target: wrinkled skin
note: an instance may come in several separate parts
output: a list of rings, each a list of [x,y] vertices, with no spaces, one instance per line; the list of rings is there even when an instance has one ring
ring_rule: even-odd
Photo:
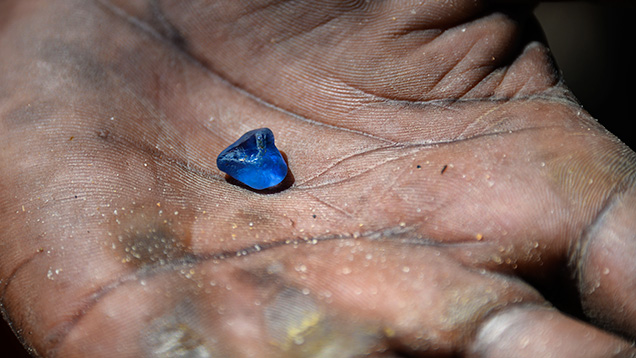
[[[187,1],[22,1],[0,2],[0,298],[4,315],[35,355],[50,357],[528,357],[601,357],[634,355],[630,341],[636,337],[636,194],[634,186],[635,154],[586,114],[563,84],[531,17],[531,8],[517,2],[514,9],[477,0],[423,1]],[[214,165],[218,153],[249,129],[271,127],[292,171],[284,187],[255,192],[225,177]],[[581,303],[581,318],[571,318],[554,306],[540,288],[556,286],[555,297]]]

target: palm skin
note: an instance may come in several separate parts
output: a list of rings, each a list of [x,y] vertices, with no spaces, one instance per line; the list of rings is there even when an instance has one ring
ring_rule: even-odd
[[[596,123],[579,105],[561,82],[544,44],[535,40],[530,8],[503,9],[481,1],[424,2],[349,2],[123,1],[17,1],[0,4],[5,16],[0,43],[0,125],[0,208],[5,218],[0,228],[0,300],[8,318],[37,355],[50,357],[400,357],[404,356],[533,357],[549,354],[584,357],[629,356],[636,326],[634,215],[634,153]],[[293,183],[282,190],[256,192],[229,180],[214,166],[217,154],[245,132],[260,127],[271,127],[293,173]],[[530,283],[553,281],[565,269],[577,286],[586,322],[561,315]]]

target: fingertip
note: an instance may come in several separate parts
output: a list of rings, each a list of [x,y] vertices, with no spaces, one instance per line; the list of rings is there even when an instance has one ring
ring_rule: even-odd
[[[492,358],[505,357],[545,357],[549,356],[560,357],[617,357],[632,356],[636,351],[628,342],[585,323],[577,321],[562,314],[555,309],[533,305],[525,305],[511,308],[497,313],[487,320],[478,331],[475,340],[468,350],[467,357],[488,357]]]

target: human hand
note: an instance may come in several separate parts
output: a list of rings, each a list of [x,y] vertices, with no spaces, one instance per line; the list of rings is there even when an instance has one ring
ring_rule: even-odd
[[[14,325],[39,355],[57,357],[171,357],[458,356],[517,357],[555,356],[600,357],[630,353],[636,322],[634,301],[634,153],[611,136],[579,107],[558,76],[544,45],[536,41],[529,8],[493,9],[483,2],[461,1],[406,4],[402,1],[251,4],[224,2],[46,2],[3,3],[2,62],[0,206],[3,216],[0,258],[1,301]],[[278,147],[285,152],[296,182],[281,192],[259,193],[228,182],[215,166],[216,155],[246,131],[265,126],[274,130]],[[561,272],[573,277],[588,322],[573,319],[552,308],[537,289],[561,283]]]

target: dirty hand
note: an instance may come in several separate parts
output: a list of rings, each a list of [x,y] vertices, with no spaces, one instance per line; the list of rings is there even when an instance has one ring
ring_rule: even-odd
[[[33,1],[4,1],[0,6],[0,229],[0,301],[7,318],[36,354],[48,357],[408,357],[433,356],[490,357],[602,357],[633,354],[628,341],[636,337],[636,205],[634,153],[606,131],[581,108],[563,83],[536,31],[529,6],[504,7],[480,0],[424,1],[106,1]],[[244,133],[260,127],[271,128],[294,176],[287,187],[262,192],[236,184],[215,167],[216,155]],[[562,313],[573,304],[582,310],[578,319]]]

